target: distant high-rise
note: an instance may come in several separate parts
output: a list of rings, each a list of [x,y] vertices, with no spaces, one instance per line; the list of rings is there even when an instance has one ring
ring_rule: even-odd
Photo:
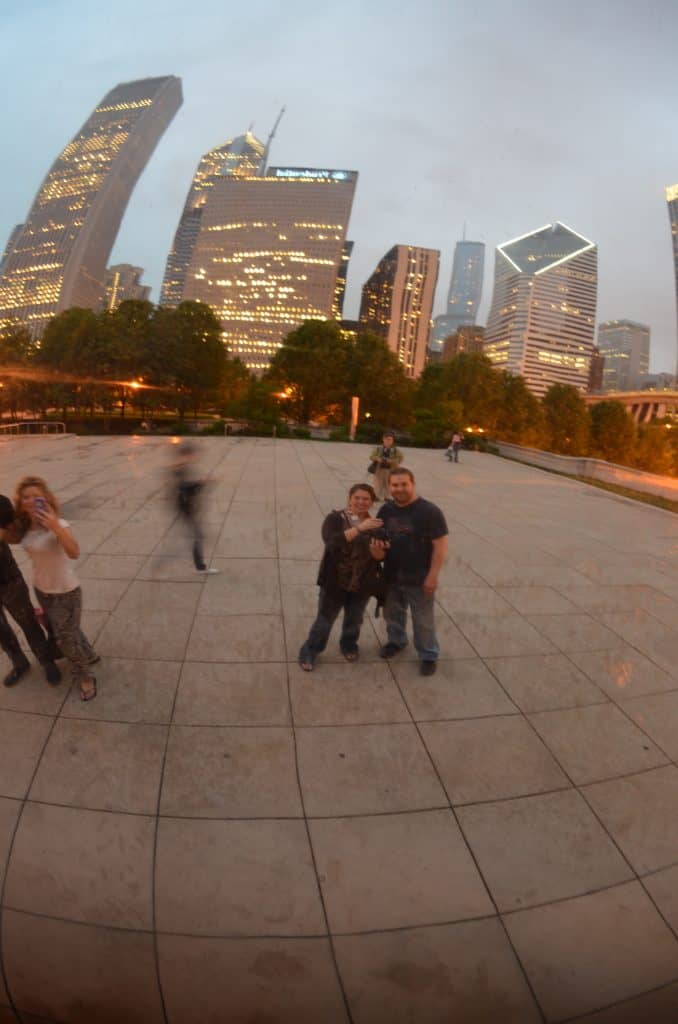
[[[125,264],[117,264],[107,268],[104,285],[104,293],[100,304],[102,309],[113,311],[124,301],[131,300],[149,301],[151,287],[141,284],[141,277],[143,273],[143,268]]]
[[[598,347],[594,346],[592,353],[590,362],[587,389],[588,393],[599,393],[603,391],[603,378],[605,363],[605,358],[601,353]]]
[[[4,271],[7,259],[14,246],[18,240],[24,227],[24,224],[17,224],[10,234],[0,261],[0,277]]]
[[[597,298],[597,248],[595,244],[561,223],[556,222],[500,245],[496,251],[493,298],[486,331],[484,352],[498,368],[523,376],[529,389],[537,395],[543,395],[553,383],[567,384],[586,391],[594,339]]]
[[[101,299],[107,261],[134,186],[163,133],[182,103],[181,79],[172,76],[122,83],[107,93],[74,138],[59,155],[40,188],[24,224],[7,255],[0,280],[0,327],[16,319],[25,322],[34,336],[39,336],[50,318],[70,305],[96,309]]]
[[[216,181],[225,176],[240,177],[252,177],[261,174],[264,168],[265,145],[248,131],[245,135],[238,136],[205,154],[198,164],[184,207],[167,261],[160,299],[161,304],[175,306],[182,302],[186,276],[196,239],[199,235],[202,212],[210,190]]]
[[[432,307],[439,268],[439,250],[397,244],[387,252],[363,287],[360,314],[360,327],[384,337],[390,349],[396,353],[408,377],[415,378],[420,375],[425,365]]]
[[[348,266],[355,242],[347,240],[344,244],[342,254],[336,281],[332,313],[335,320],[341,321],[343,316],[343,310],[347,277],[348,270]]]
[[[484,348],[485,328],[477,325],[460,325],[454,334],[445,339],[441,361],[449,361],[462,352],[482,354]]]
[[[677,305],[678,307],[678,183],[668,187],[665,191],[668,207],[671,226],[673,251],[674,271],[676,298]],[[678,382],[678,348],[677,350],[676,364],[675,373],[676,379]]]
[[[456,243],[453,262],[453,269],[448,294],[446,311],[444,315],[435,318],[430,341],[430,350],[441,352],[445,339],[454,333],[460,325],[474,325],[482,293],[484,266],[484,243],[464,240]]]
[[[605,361],[603,375],[603,391],[627,391],[639,389],[649,371],[650,328],[646,325],[623,319],[604,322],[598,326],[598,348]]]
[[[273,167],[260,177],[221,176],[212,183],[202,210],[198,235],[194,244],[182,298],[201,301],[211,305],[222,324],[222,337],[229,351],[255,370],[265,370],[285,335],[306,319],[331,319],[351,208],[358,176],[356,171]]]

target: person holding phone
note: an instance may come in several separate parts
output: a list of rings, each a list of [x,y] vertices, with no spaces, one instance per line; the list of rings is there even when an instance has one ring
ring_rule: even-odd
[[[17,487],[15,496],[16,526],[14,536],[22,545],[32,560],[34,590],[48,620],[57,644],[70,663],[74,680],[79,685],[81,700],[86,701],[93,699],[97,692],[96,680],[89,667],[100,659],[81,630],[82,591],[71,562],[79,557],[80,550],[67,521],[58,516],[58,502],[42,478],[30,476],[22,478]]]

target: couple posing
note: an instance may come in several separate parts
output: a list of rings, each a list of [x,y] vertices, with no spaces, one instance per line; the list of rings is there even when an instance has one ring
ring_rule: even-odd
[[[414,644],[420,659],[421,675],[433,675],[440,652],[434,626],[434,597],[440,571],[446,554],[448,529],[442,512],[436,505],[416,495],[414,476],[410,470],[399,466],[389,471],[390,500],[384,503],[375,518],[370,517],[370,509],[376,497],[370,484],[356,484],[350,487],[347,510],[330,512],[322,525],[322,537],[325,547],[317,581],[320,588],[317,616],[299,653],[299,664],[304,671],[312,671],[317,657],[325,648],[333,625],[340,612],[344,614],[339,647],[348,661],[356,661],[359,655],[358,641],[365,608],[370,596],[385,590],[384,616],[387,628],[387,641],[380,651],[381,658],[391,658],[407,645],[406,623],[407,609],[411,612]]]

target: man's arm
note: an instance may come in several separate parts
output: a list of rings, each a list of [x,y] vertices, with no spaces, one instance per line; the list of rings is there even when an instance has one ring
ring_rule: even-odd
[[[431,565],[428,573],[422,584],[423,591],[427,594],[433,594],[437,588],[439,573],[446,557],[448,545],[448,536],[446,535],[432,540],[432,554]]]

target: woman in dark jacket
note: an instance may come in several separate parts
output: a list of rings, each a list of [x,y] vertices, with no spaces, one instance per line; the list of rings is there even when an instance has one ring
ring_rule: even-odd
[[[299,653],[299,664],[304,671],[312,671],[316,657],[325,649],[333,625],[342,608],[344,613],[340,641],[340,649],[348,661],[356,661],[359,655],[358,641],[365,608],[370,596],[377,591],[381,572],[381,565],[373,551],[369,534],[383,525],[382,520],[369,517],[369,511],[377,496],[369,484],[355,484],[350,488],[347,510],[330,512],[323,522],[322,533],[325,549],[318,574],[319,596],[317,616]]]

